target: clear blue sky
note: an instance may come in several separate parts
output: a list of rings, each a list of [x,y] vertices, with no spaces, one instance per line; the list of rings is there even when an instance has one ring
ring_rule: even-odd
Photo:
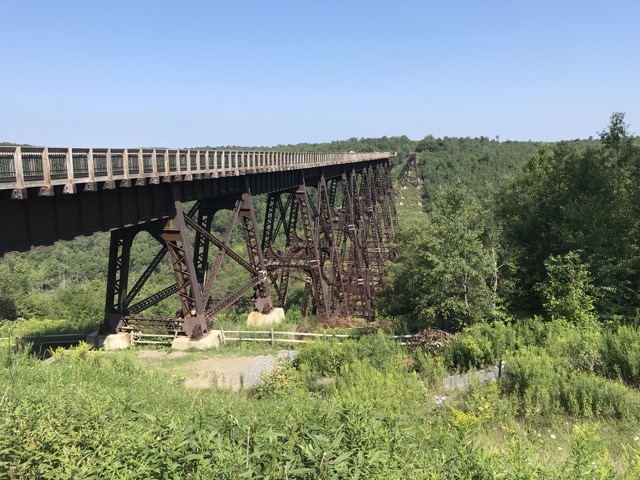
[[[51,1],[0,0],[0,140],[54,146],[139,146],[270,145],[404,134],[413,139],[434,136],[499,136],[501,140],[551,140],[585,138],[605,128],[612,111],[624,111],[632,132],[640,133],[640,0],[468,1],[373,0],[217,1],[108,0]]]

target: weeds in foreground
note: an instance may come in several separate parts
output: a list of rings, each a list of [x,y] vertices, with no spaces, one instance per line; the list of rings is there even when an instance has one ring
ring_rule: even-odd
[[[443,358],[406,350],[382,336],[374,335],[356,342],[312,344],[303,348],[294,364],[282,364],[257,387],[236,393],[215,389],[189,390],[161,371],[143,368],[132,352],[105,354],[83,346],[70,351],[56,351],[51,365],[36,361],[26,353],[2,351],[0,377],[0,478],[383,478],[387,479],[462,478],[637,478],[640,463],[638,409],[634,391],[619,381],[608,380],[549,353],[563,349],[546,349],[542,338],[537,345],[506,345],[508,373],[504,384],[472,384],[467,390],[450,393],[441,406],[434,401],[443,372]]]

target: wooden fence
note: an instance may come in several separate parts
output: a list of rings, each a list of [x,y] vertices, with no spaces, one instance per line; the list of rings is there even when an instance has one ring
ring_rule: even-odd
[[[250,331],[236,330],[221,330],[222,338],[223,342],[232,341],[269,342],[274,347],[276,343],[291,344],[306,343],[324,340],[335,340],[342,341],[348,339],[356,339],[366,335],[364,334],[344,334],[322,333],[292,332],[277,331],[272,329],[259,331],[254,330]],[[415,337],[414,335],[390,335],[387,337],[400,341],[401,344],[410,344]]]
[[[220,329],[222,343],[231,342],[245,342],[268,343],[274,346],[278,344],[302,344],[311,342],[332,340],[337,341],[343,341],[349,339],[358,339],[366,334],[346,334],[324,333],[290,332],[273,330],[224,330]],[[13,345],[28,342],[38,346],[50,345],[71,345],[87,340],[87,334],[58,334],[54,335],[40,335],[0,337],[0,343],[9,342]],[[150,334],[131,332],[132,344],[147,345],[169,345],[176,335],[158,334]],[[412,343],[415,337],[414,335],[389,335],[388,337],[396,340],[404,345]]]

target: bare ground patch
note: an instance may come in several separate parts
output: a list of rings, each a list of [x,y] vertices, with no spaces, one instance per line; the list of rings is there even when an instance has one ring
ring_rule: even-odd
[[[220,388],[226,388],[236,391],[242,388],[248,388],[257,382],[262,374],[271,370],[277,362],[278,355],[271,355],[220,357],[214,356],[202,358],[202,354],[194,354],[190,352],[169,352],[153,350],[142,350],[137,353],[137,357],[149,366],[167,371],[171,374],[184,378],[184,385],[189,388],[209,388],[213,386]]]

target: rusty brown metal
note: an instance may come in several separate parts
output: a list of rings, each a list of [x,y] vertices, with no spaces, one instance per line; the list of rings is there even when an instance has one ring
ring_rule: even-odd
[[[401,170],[401,171],[397,177],[402,187],[405,188],[409,185],[419,188],[422,183],[420,177],[417,164],[417,153],[411,153],[407,161]]]
[[[373,298],[384,282],[385,262],[394,260],[398,221],[388,161],[343,170],[328,179],[320,168],[314,176],[302,180],[295,188],[277,189],[267,193],[263,229],[259,229],[249,180],[243,188],[221,196],[201,199],[186,214],[181,200],[175,199],[170,218],[113,231],[111,239],[104,332],[126,329],[163,329],[196,338],[207,332],[216,315],[243,299],[252,291],[253,310],[268,313],[274,306],[285,307],[290,283],[296,279],[305,283],[300,307],[304,314],[313,313],[319,323],[334,317],[374,317]],[[144,230],[159,241],[161,248],[131,290],[127,292],[131,246],[137,233]],[[243,266],[247,276],[247,281],[219,299],[212,296],[224,258]],[[168,254],[175,276],[175,283],[143,300],[133,303],[146,281]],[[180,314],[169,318],[142,315],[144,310],[177,292],[180,302]],[[214,215],[221,210],[231,210],[231,216],[221,239],[212,232]],[[239,222],[241,226],[247,254],[246,260],[231,248],[230,240]]]

